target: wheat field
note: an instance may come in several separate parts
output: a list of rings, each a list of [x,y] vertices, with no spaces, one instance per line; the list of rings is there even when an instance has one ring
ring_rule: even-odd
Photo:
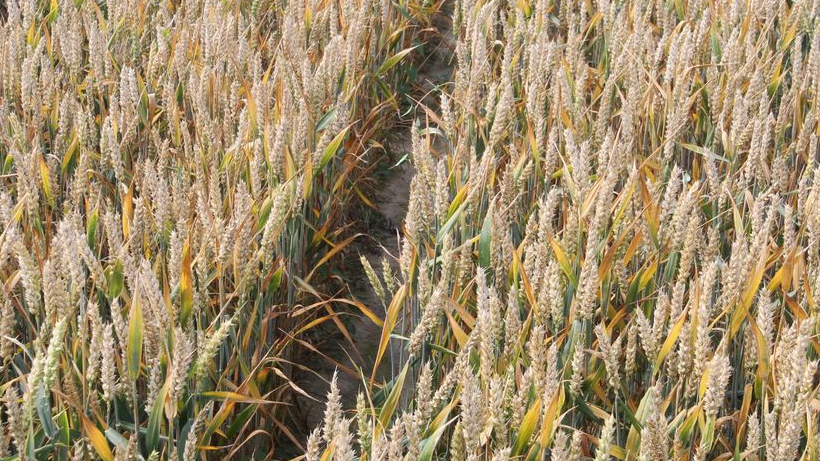
[[[0,15],[0,460],[114,460],[295,459],[308,461],[819,460],[820,456],[820,323],[820,113],[820,0],[8,0]],[[390,233],[374,228],[391,200],[406,204]],[[401,197],[390,197],[401,171],[410,171]],[[321,401],[320,411],[305,409],[305,401]],[[358,277],[369,282],[365,290],[349,281]]]

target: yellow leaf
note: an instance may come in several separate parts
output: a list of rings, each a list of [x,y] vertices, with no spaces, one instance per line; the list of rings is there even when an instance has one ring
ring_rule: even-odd
[[[320,173],[330,161],[336,153],[343,140],[347,133],[350,127],[350,125],[337,134],[333,140],[328,144],[323,153],[318,167],[315,173],[316,174]]]
[[[130,226],[131,220],[133,216],[133,183],[122,200],[122,207],[123,211],[122,216],[122,224],[123,236],[127,239],[130,234]]]
[[[83,431],[94,449],[103,461],[113,461],[114,457],[112,452],[104,435],[89,418],[83,414],[78,412],[82,422]]]
[[[460,347],[464,347],[466,344],[468,339],[468,335],[464,331],[452,315],[449,310],[450,309],[445,309],[445,313],[447,317],[454,336]]]
[[[461,187],[453,199],[448,209],[447,218],[451,217],[456,211],[458,209],[465,198],[470,187],[466,186]]]
[[[707,387],[708,383],[708,379],[711,371],[710,367],[706,366],[704,371],[701,377],[699,386],[698,391],[698,396],[701,400],[705,394]]]
[[[684,310],[677,322],[674,325],[670,331],[655,361],[654,371],[653,374],[657,373],[665,357],[670,353],[680,334],[686,317],[686,311]]]
[[[184,328],[192,312],[193,304],[193,284],[192,267],[190,251],[190,236],[183,245],[182,256],[180,280],[180,301],[181,305],[180,314],[180,323]]]
[[[557,261],[562,270],[568,278],[573,284],[573,285],[577,285],[572,269],[569,263],[563,250],[558,242],[549,234],[550,243],[554,253]]]
[[[584,199],[581,209],[581,216],[582,218],[586,217],[592,208],[592,206],[596,201],[597,195],[605,178],[602,176],[593,186],[587,194]]]
[[[742,296],[739,308],[734,311],[729,331],[729,338],[733,338],[738,331],[744,320],[745,320],[759,286],[760,286],[765,271],[766,261],[766,256],[760,258],[746,286]]]
[[[332,459],[333,455],[333,443],[331,443],[326,449],[323,453],[320,459],[320,461],[329,461]]]
[[[638,230],[624,255],[623,261],[624,265],[628,265],[635,253],[643,237],[643,232],[640,230]]]
[[[594,415],[598,418],[602,420],[607,420],[605,419],[609,418],[610,414],[600,407],[594,404],[590,403],[587,404],[587,405]]]
[[[49,203],[53,205],[53,195],[49,169],[47,164],[41,155],[39,158],[39,170],[41,178],[44,193]]]
[[[409,368],[409,363],[406,363],[403,368],[402,372],[397,376],[393,383],[393,386],[379,413],[378,419],[381,424],[377,424],[376,427],[379,428],[389,427],[390,421],[398,406],[399,399],[403,391],[404,382]],[[380,435],[377,431],[376,436]]]
[[[541,431],[541,443],[542,447],[548,447],[552,440],[553,433],[556,426],[556,422],[560,420],[559,413],[564,403],[564,386],[559,386],[558,390],[553,396],[549,406],[543,416],[543,422]]]
[[[397,291],[390,303],[384,323],[376,358],[373,367],[373,374],[370,381],[375,381],[375,375],[378,370],[380,363],[389,344],[390,339],[407,292],[407,285],[402,285]]]
[[[629,234],[628,230],[623,232],[621,236],[609,249],[599,265],[598,272],[599,280],[603,280],[610,269],[617,251],[623,243]],[[630,226],[630,230],[631,228],[634,226]]]
[[[639,289],[643,290],[646,286],[654,277],[658,267],[658,261],[659,260],[655,259],[646,271],[645,270],[640,279],[639,285]]]
[[[234,392],[224,391],[212,391],[208,392],[204,392],[202,395],[206,397],[222,400],[234,402],[258,404],[271,404],[277,402],[252,397]]]
[[[527,300],[530,304],[531,307],[537,311],[538,306],[537,305],[535,294],[533,290],[528,277],[521,262],[520,255],[520,251],[524,250],[523,249],[523,245],[519,250],[514,252],[515,262],[517,269],[522,281],[522,283]]]
[[[532,405],[526,414],[520,426],[512,451],[512,455],[515,456],[521,454],[528,444],[531,437],[540,419],[542,406],[541,398],[537,398]]]

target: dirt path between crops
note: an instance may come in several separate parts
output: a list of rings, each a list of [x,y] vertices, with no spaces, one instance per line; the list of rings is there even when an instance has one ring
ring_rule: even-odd
[[[412,152],[411,130],[416,119],[423,125],[427,122],[424,108],[416,106],[396,124],[384,143],[388,154],[382,161],[390,167],[377,169],[366,188],[372,191],[369,198],[379,210],[365,209],[359,217],[355,230],[366,235],[359,238],[344,251],[340,263],[343,278],[352,296],[383,319],[386,309],[367,279],[359,257],[364,256],[381,277],[382,271],[382,258],[387,257],[395,274],[399,274],[398,260],[400,253],[401,230],[408,206],[410,185],[414,172],[409,160]],[[348,410],[355,408],[357,394],[363,387],[360,377],[350,371],[361,369],[365,376],[369,376],[377,354],[382,328],[355,311],[350,311],[345,323],[358,353],[352,351],[349,341],[331,325],[322,332],[325,338],[316,338],[315,345],[319,351],[305,356],[309,363],[303,363],[316,373],[302,373],[297,379],[297,384],[314,399],[298,395],[292,412],[299,416],[300,426],[289,428],[303,446],[311,429],[321,426],[330,379],[337,370],[343,407]],[[451,17],[448,11],[434,18],[433,27],[440,32],[441,37],[431,40],[425,51],[426,59],[418,64],[419,72],[417,80],[413,84],[412,98],[437,111],[440,94],[438,88],[451,80],[454,50],[451,34]],[[376,376],[378,380],[387,381],[398,372],[401,343],[394,340],[384,358]],[[301,455],[302,451],[290,440],[281,440],[275,459],[288,459]]]

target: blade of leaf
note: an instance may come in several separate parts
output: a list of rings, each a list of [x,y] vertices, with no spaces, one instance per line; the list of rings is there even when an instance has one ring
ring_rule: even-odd
[[[142,309],[139,294],[135,293],[131,308],[129,330],[127,348],[127,370],[130,379],[135,382],[139,375],[142,352],[144,330]]]
[[[88,417],[81,413],[78,413],[81,418],[81,423],[85,434],[92,446],[103,461],[113,461],[114,457],[112,452],[104,435]]]
[[[376,71],[376,76],[382,76],[404,58],[408,54],[418,47],[418,45],[402,50],[397,53],[384,61],[380,67]]]
[[[163,415],[164,403],[169,390],[170,380],[167,380],[160,390],[152,406],[152,410],[149,417],[146,440],[146,445],[149,453],[153,452],[156,448],[159,442],[160,425]]]
[[[533,403],[524,418],[522,422],[512,450],[512,455],[515,456],[522,454],[534,432],[541,415],[542,404],[540,398],[537,398]]]
[[[417,459],[419,461],[431,461],[436,446],[440,438],[451,422],[455,420],[455,417],[445,424],[441,425],[430,437],[425,440],[424,445]]]
[[[380,427],[389,427],[389,423],[396,409],[403,389],[404,383],[408,370],[409,363],[406,363],[402,371],[395,380],[389,396],[385,401],[379,414]]]
[[[183,327],[187,324],[189,318],[192,312],[193,304],[193,282],[192,267],[190,249],[190,242],[189,239],[183,244],[181,270],[179,285],[180,283],[180,322]]]
[[[335,137],[325,149],[321,158],[320,162],[319,167],[314,173],[314,175],[320,173],[323,169],[329,162],[336,153],[347,133],[350,127],[350,125],[338,133]]]

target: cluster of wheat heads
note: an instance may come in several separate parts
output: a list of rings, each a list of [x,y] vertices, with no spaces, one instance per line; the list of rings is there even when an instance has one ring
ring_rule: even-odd
[[[412,48],[411,4],[374,0],[287,1],[191,0],[10,0],[0,21],[0,416],[0,460],[137,459],[270,458],[281,435],[295,439],[286,415],[291,393],[300,390],[290,379],[297,340],[318,324],[336,319],[340,301],[325,293],[333,287],[332,259],[349,241],[335,224],[347,203],[358,194],[357,179],[371,167],[365,164],[373,139],[398,105],[405,59]]]
[[[324,424],[312,434],[306,459],[455,460],[816,460],[820,455],[817,385],[817,313],[820,308],[820,170],[817,159],[820,98],[820,2],[813,0],[672,0],[522,1],[458,0],[454,2],[455,76],[441,96],[440,106],[414,134],[412,159],[416,169],[400,258],[400,285],[391,292],[380,357],[390,342],[401,342],[407,350],[403,371],[378,392],[363,393],[352,419],[340,409],[337,388],[330,393]]]

